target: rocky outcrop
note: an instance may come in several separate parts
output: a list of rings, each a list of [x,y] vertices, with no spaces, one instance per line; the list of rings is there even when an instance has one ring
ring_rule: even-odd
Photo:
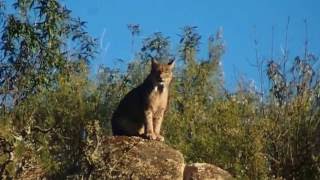
[[[173,149],[164,143],[156,141],[151,141],[136,137],[108,137],[101,141],[101,145],[95,151],[89,160],[94,166],[90,176],[95,179],[97,178],[118,179],[182,179],[185,166],[183,156],[181,153]]]
[[[136,137],[126,137],[108,137],[101,141],[101,145],[95,151],[92,155],[91,161],[95,166],[90,176],[94,178],[121,179],[176,179],[174,180],[183,179],[187,180],[204,179],[211,179],[215,180],[232,179],[232,176],[227,172],[218,167],[210,164],[200,163],[185,165],[183,156],[179,151],[175,150],[162,142],[148,140]]]
[[[162,142],[152,140],[148,140],[137,137],[129,137],[121,136],[115,137],[95,136],[95,138],[91,138],[85,148],[85,152],[82,162],[82,170],[74,173],[75,174],[57,178],[68,179],[142,179],[195,180],[209,179],[216,180],[232,179],[232,176],[227,172],[211,164],[197,163],[185,165],[184,159],[181,153]],[[46,175],[42,168],[31,169],[29,168],[22,172],[18,179],[48,179],[47,178],[52,179],[51,177]]]
[[[208,180],[206,179],[215,180],[226,180],[233,179],[231,175],[226,171],[218,167],[211,164],[203,163],[194,163],[186,166],[184,170],[184,180]]]

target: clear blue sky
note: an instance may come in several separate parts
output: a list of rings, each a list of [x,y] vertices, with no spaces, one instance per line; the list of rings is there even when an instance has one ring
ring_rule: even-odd
[[[303,20],[307,18],[308,24],[309,49],[317,55],[320,54],[320,7],[320,0],[209,0],[105,0],[64,0],[68,8],[72,10],[74,16],[78,16],[87,22],[88,31],[94,36],[103,40],[100,53],[96,61],[92,63],[93,69],[99,64],[106,64],[113,67],[116,58],[128,59],[132,58],[130,42],[131,41],[130,34],[127,28],[127,24],[133,23],[140,24],[142,31],[141,38],[146,37],[154,32],[160,31],[169,36],[174,43],[172,47],[173,52],[177,51],[178,34],[180,33],[180,28],[186,25],[198,26],[199,33],[202,35],[202,43],[200,57],[206,57],[206,44],[208,36],[216,32],[219,27],[223,27],[227,50],[223,60],[223,65],[227,87],[233,89],[235,85],[235,81],[241,74],[250,79],[257,80],[257,74],[256,69],[251,66],[249,62],[255,62],[254,39],[258,39],[260,56],[264,58],[270,57],[271,51],[271,41],[272,27],[274,27],[274,57],[279,57],[284,46],[285,42],[285,26],[289,15],[291,20],[289,25],[288,44],[290,56],[292,57],[303,54],[305,36]]]

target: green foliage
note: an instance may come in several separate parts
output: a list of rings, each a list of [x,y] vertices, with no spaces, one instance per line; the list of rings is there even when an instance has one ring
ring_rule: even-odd
[[[320,81],[317,69],[318,58],[314,55],[306,52],[304,57],[297,57],[291,62],[287,58],[270,60],[266,65],[266,75],[270,83],[270,90],[268,94],[263,95],[250,85],[242,82],[233,94],[224,89],[224,80],[221,64],[225,50],[222,29],[208,39],[208,56],[203,59],[198,59],[199,46],[201,38],[197,31],[197,27],[189,26],[182,28],[177,54],[172,53],[170,38],[158,32],[144,39],[140,49],[129,63],[126,71],[101,65],[95,78],[89,78],[88,64],[95,54],[95,40],[85,32],[85,23],[70,16],[70,11],[55,0],[18,0],[14,5],[15,11],[11,14],[7,13],[4,1],[0,1],[1,38],[0,49],[0,96],[1,100],[0,115],[0,178],[21,178],[22,169],[41,169],[48,177],[63,178],[69,174],[81,173],[90,174],[90,168],[94,168],[94,162],[99,162],[95,155],[97,145],[103,133],[111,136],[110,118],[121,99],[127,92],[142,82],[149,72],[151,58],[166,60],[172,57],[179,57],[176,64],[175,77],[170,88],[170,103],[166,114],[162,132],[165,136],[167,143],[181,151],[188,162],[204,162],[216,164],[232,173],[237,179],[272,179],[276,178],[295,179],[320,179]],[[135,38],[142,32],[138,24],[128,24],[132,37],[132,51]]]
[[[165,120],[163,131],[167,142],[181,151],[189,162],[207,162],[217,164],[233,173],[236,178],[243,179],[294,178],[306,179],[315,179],[319,177],[319,153],[318,149],[319,143],[319,82],[309,61],[297,62],[297,57],[291,67],[293,74],[282,73],[278,65],[271,61],[267,66],[267,75],[272,85],[269,96],[265,98],[249,84],[243,83],[239,84],[239,89],[234,93],[228,93],[224,88],[223,81],[223,75],[220,64],[225,50],[221,30],[208,39],[208,59],[197,59],[198,45],[201,36],[196,32],[196,27],[184,27],[182,31],[178,56],[183,63],[177,67],[174,81],[171,87],[170,104]],[[131,62],[122,80],[129,89],[122,91],[120,97],[127,91],[142,81],[148,71],[143,58]],[[153,44],[144,44],[141,52],[150,52],[154,48]],[[153,36],[145,42],[152,42]],[[315,62],[315,56],[311,56]]]
[[[57,84],[58,88],[54,90],[43,90],[36,95],[30,96],[18,105],[9,113],[7,113],[7,121],[13,122],[11,127],[5,127],[14,131],[11,138],[14,143],[17,160],[25,158],[27,150],[35,154],[35,161],[43,166],[49,174],[58,174],[63,173],[73,167],[82,153],[81,149],[81,145],[83,137],[83,129],[86,123],[95,117],[95,106],[96,102],[87,100],[92,96],[91,91],[94,91],[86,79],[87,73],[79,74],[77,73],[70,76],[68,80],[60,76]],[[3,134],[3,136],[11,136]]]
[[[148,61],[152,59],[158,59],[161,61],[168,58],[170,55],[169,51],[170,51],[169,37],[165,37],[161,32],[157,32],[152,35],[151,36],[144,39],[140,54],[140,56],[141,60],[146,61]]]
[[[72,18],[69,10],[61,6],[59,2],[54,0],[45,1],[41,0],[25,0],[14,3],[14,13],[8,14],[4,11],[4,25],[1,30],[1,36],[0,51],[1,55],[0,64],[0,96],[1,100],[0,137],[5,139],[6,143],[13,147],[4,153],[8,160],[1,164],[1,177],[20,177],[23,170],[35,168],[39,165],[47,175],[57,176],[77,169],[79,158],[83,153],[81,149],[84,125],[96,117],[95,108],[98,103],[94,95],[95,87],[88,79],[88,63],[95,54],[95,40],[88,35],[84,29],[85,22]]]
[[[60,74],[64,74],[67,76],[71,68],[69,62],[83,60],[87,62],[93,57],[95,50],[95,40],[90,37],[84,30],[85,22],[72,18],[69,10],[61,6],[57,0],[20,0],[13,4],[15,11],[9,14],[5,14],[5,20],[1,35],[0,54],[1,54],[0,65],[1,69],[0,74],[0,91],[2,95],[1,105],[8,105],[17,104],[29,95],[38,92],[42,88],[51,88],[55,83]]]
[[[270,101],[268,109],[269,122],[272,128],[266,133],[269,140],[267,148],[269,154],[272,159],[271,167],[276,175],[285,177],[291,179],[295,178],[306,179],[319,179],[319,151],[317,150],[319,147],[319,93],[319,75],[316,71],[316,64],[318,60],[313,54],[306,54],[304,58],[296,57],[293,61],[290,70],[290,74],[285,74],[286,68],[272,61],[268,65],[268,76],[272,84],[270,91]]]
[[[193,42],[195,38],[189,37],[201,37],[194,31],[197,29],[185,27],[181,41],[182,57],[186,65],[182,72],[176,75],[176,80],[172,87],[172,97],[170,109],[167,115],[164,129],[166,136],[168,142],[183,152],[188,162],[206,162],[216,164],[228,170],[234,174],[239,178],[248,178],[253,179],[267,177],[268,173],[267,165],[267,161],[263,153],[265,145],[265,141],[263,136],[264,128],[262,121],[255,117],[256,107],[256,101],[247,99],[253,98],[251,94],[239,91],[236,95],[226,95],[223,86],[223,78],[220,67],[222,56],[224,52],[224,43],[222,39],[222,32],[218,31],[214,38],[210,37],[209,42],[209,52],[208,59],[200,61],[196,59],[197,44]]]

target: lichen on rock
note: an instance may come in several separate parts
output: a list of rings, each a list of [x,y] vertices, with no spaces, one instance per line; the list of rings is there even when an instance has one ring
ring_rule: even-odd
[[[137,137],[131,137],[120,136],[116,137],[106,137],[102,142],[102,144],[99,148],[98,152],[100,152],[99,156],[100,161],[96,165],[94,169],[91,173],[91,177],[99,178],[122,179],[182,179],[183,171],[185,166],[183,156],[181,153],[171,148],[167,145],[161,142],[148,140]]]
[[[230,180],[234,178],[226,171],[214,165],[205,163],[194,163],[186,166],[184,170],[184,180],[226,180]]]

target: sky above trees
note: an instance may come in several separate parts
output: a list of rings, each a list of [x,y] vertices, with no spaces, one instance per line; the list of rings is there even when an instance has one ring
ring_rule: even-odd
[[[286,28],[289,16],[290,18],[288,29],[288,41],[289,57],[293,58],[298,55],[303,55],[304,51],[304,42],[306,38],[304,19],[307,20],[309,46],[309,50],[318,55],[320,52],[320,48],[317,44],[320,37],[320,23],[318,23],[320,18],[320,1],[314,0],[264,0],[260,1],[252,0],[235,1],[229,0],[222,1],[210,0],[195,1],[191,0],[177,0],[173,1],[169,0],[154,1],[146,0],[133,1],[123,0],[85,0],[65,1],[67,7],[73,11],[73,15],[78,16],[87,22],[88,31],[94,36],[100,39],[100,53],[95,62],[91,65],[94,71],[99,64],[106,64],[110,66],[115,66],[118,58],[127,60],[133,57],[130,32],[127,27],[127,24],[139,24],[141,28],[141,35],[136,41],[135,51],[139,49],[139,41],[155,32],[161,32],[165,35],[169,36],[173,43],[171,48],[174,53],[178,51],[177,43],[179,38],[178,34],[181,33],[181,28],[186,25],[198,26],[198,31],[202,37],[199,58],[207,56],[207,39],[210,35],[215,33],[219,28],[223,29],[224,38],[226,42],[226,53],[223,59],[223,65],[227,87],[233,89],[236,83],[236,79],[243,75],[246,79],[257,81],[257,69],[251,65],[256,62],[255,40],[257,41],[258,57],[267,61],[270,57],[277,58],[281,57],[285,46]]]

